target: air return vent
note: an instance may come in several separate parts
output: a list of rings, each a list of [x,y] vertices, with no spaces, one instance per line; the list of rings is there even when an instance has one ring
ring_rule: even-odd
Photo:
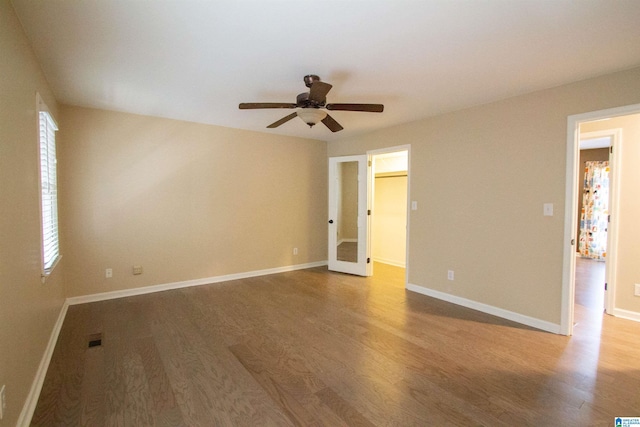
[[[88,348],[98,347],[102,345],[102,333],[95,333],[97,334],[92,334],[88,336]]]

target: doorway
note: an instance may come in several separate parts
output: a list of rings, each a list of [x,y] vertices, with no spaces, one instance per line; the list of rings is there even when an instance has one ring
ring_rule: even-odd
[[[373,262],[377,262],[404,269],[405,283],[408,276],[408,204],[410,180],[409,168],[410,162],[410,145],[406,145],[379,150],[369,151],[366,155],[329,158],[329,243],[328,260],[329,270],[364,276],[370,276],[374,274]]]
[[[371,252],[373,261],[399,267],[406,268],[406,242],[408,183],[408,151],[398,151],[371,155],[372,175],[371,207],[372,211],[371,240]]]
[[[580,328],[584,327],[595,332],[600,330],[603,311],[607,312],[608,301],[606,301],[607,266],[608,220],[610,200],[610,177],[611,172],[610,157],[614,145],[617,132],[613,130],[587,132],[582,129],[589,128],[588,122],[580,125],[579,142],[578,184],[577,201],[576,259],[574,311],[574,325]]]
[[[610,202],[605,269],[605,281],[607,285],[604,301],[604,308],[607,313],[620,317],[640,321],[640,305],[634,297],[633,282],[639,270],[635,261],[630,262],[639,235],[634,228],[629,228],[637,214],[635,205],[628,201],[638,199],[633,186],[624,184],[635,180],[633,173],[637,168],[637,164],[629,163],[636,160],[640,137],[640,104],[568,116],[566,191],[564,228],[565,232],[561,327],[560,333],[572,336],[575,318],[576,284],[576,256],[578,240],[577,230],[578,224],[578,170],[582,168],[579,159],[581,133],[599,131],[611,137],[610,166]],[[620,200],[627,201],[621,205]],[[622,135],[624,129],[624,144]]]
[[[408,282],[409,266],[409,222],[410,204],[409,200],[410,190],[410,145],[404,145],[368,152],[371,166],[371,188],[369,194],[369,200],[372,213],[370,238],[371,248],[371,255],[374,262],[404,269],[405,281],[405,287]]]

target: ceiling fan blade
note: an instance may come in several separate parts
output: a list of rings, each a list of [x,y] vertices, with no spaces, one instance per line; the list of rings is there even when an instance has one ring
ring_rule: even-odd
[[[357,111],[366,112],[383,112],[384,108],[383,104],[364,104],[342,103],[334,103],[332,104],[327,104],[325,108],[328,110]]]
[[[318,103],[322,103],[326,101],[326,96],[332,87],[332,85],[321,81],[314,81],[310,88],[309,100],[314,101]]]
[[[343,130],[343,127],[334,119],[329,115],[325,115],[327,116],[321,121],[333,132],[337,132]]]
[[[296,117],[298,115],[295,112],[267,126],[267,128],[275,128],[279,126]]]
[[[239,103],[239,109],[263,109],[284,108],[296,108],[296,104],[290,103]]]

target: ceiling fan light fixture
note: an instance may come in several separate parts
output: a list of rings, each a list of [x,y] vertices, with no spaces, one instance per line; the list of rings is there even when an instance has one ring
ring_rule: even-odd
[[[327,112],[323,110],[315,108],[302,108],[297,111],[297,115],[308,125],[311,127],[321,121],[327,116]]]

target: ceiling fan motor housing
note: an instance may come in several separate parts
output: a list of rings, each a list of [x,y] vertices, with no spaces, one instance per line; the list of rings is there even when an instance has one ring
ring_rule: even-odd
[[[310,74],[311,75],[306,75],[304,78],[304,82],[306,86],[306,87],[310,88],[314,82],[319,81],[320,81],[320,77],[316,75]]]
[[[321,102],[314,100],[309,100],[310,92],[304,92],[297,95],[296,103],[297,107],[304,108],[319,108],[324,107],[325,103],[326,103],[326,99]]]

